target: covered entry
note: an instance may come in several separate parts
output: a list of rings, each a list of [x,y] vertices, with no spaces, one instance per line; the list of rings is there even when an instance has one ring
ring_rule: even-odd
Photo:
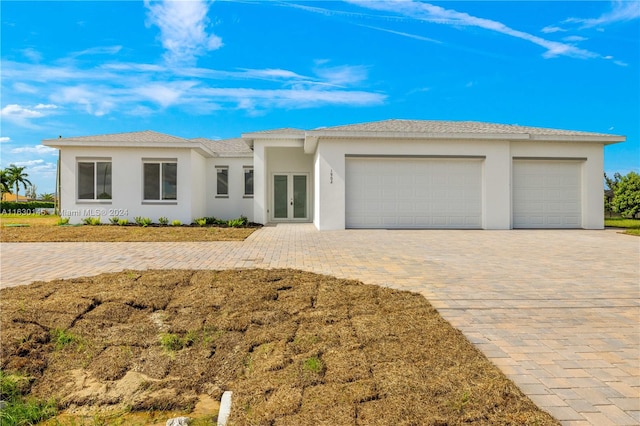
[[[351,228],[482,228],[482,173],[483,157],[370,157],[346,156],[346,198],[345,202],[346,214],[346,227]]]
[[[582,228],[582,213],[581,204],[582,184],[581,173],[583,160],[528,159],[514,158],[512,171],[513,175],[513,228]]]

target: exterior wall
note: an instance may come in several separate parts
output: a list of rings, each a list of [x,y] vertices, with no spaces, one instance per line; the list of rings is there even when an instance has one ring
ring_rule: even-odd
[[[191,212],[193,219],[206,216],[207,205],[206,200],[206,184],[207,184],[205,171],[207,162],[206,159],[195,151],[191,151],[191,155],[190,188],[191,188],[189,196],[191,197]]]
[[[156,223],[158,218],[164,216],[171,220],[177,219],[186,224],[191,223],[193,218],[192,207],[192,200],[200,196],[192,188],[192,168],[195,162],[189,149],[109,148],[77,147],[70,147],[61,149],[60,174],[61,192],[60,190],[61,216],[69,217],[72,224],[80,223],[84,217],[100,217],[103,223],[109,223],[109,218],[115,216],[133,221],[135,216],[149,217]],[[177,202],[142,202],[143,183],[142,160],[147,158],[160,159],[177,159]],[[77,200],[77,159],[90,159],[92,158],[110,158],[112,163],[112,200]]]
[[[483,163],[483,229],[509,229],[511,218],[509,141],[476,141],[446,140],[442,141],[408,140],[337,140],[321,140],[318,145],[315,161],[316,181],[316,216],[313,222],[319,230],[345,229],[345,219],[345,155],[364,155],[397,156],[403,155],[418,156],[485,156]]]
[[[603,184],[602,178],[603,174],[604,151],[603,144],[593,143],[528,142],[511,142],[511,157],[524,157],[558,159],[569,158],[584,159],[582,166],[582,229],[604,229]]]
[[[202,175],[206,182],[206,189],[203,193],[203,199],[206,204],[206,213],[201,216],[213,216],[217,218],[226,220],[238,218],[242,215],[246,216],[250,221],[254,221],[253,206],[253,197],[245,197],[244,192],[244,170],[245,166],[253,166],[253,159],[249,157],[218,157],[206,159],[206,170]],[[216,166],[227,166],[229,171],[228,180],[228,197],[217,197],[217,183]],[[254,168],[254,195],[256,178]]]

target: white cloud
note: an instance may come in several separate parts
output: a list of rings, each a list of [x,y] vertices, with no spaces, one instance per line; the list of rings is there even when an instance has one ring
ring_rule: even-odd
[[[9,137],[0,137],[0,143],[4,143],[12,141],[11,140],[11,138]]]
[[[191,88],[196,83],[182,82],[175,82],[173,83],[154,83],[134,89],[136,93],[140,94],[143,97],[152,101],[158,104],[164,108],[168,107],[178,102],[181,96]]]
[[[42,155],[53,154],[57,152],[57,150],[43,145],[38,145],[34,146],[28,146],[15,148],[10,151],[11,153],[16,154],[30,153]]]
[[[442,44],[442,42],[438,40],[422,36],[404,32],[396,31],[379,27],[359,24],[359,26],[385,32],[419,40],[433,43]]]
[[[327,84],[339,86],[344,86],[356,84],[366,80],[368,76],[368,67],[362,66],[339,65],[341,66],[325,67],[319,67],[315,69],[315,73]]]
[[[8,121],[20,126],[25,127],[32,127],[30,120],[40,118],[45,116],[45,114],[39,111],[18,105],[19,104],[9,104],[0,110],[0,117]]]
[[[589,40],[585,37],[574,35],[571,36],[563,37],[563,41],[572,42],[579,42]]]
[[[512,28],[500,22],[489,19],[481,18],[451,9],[447,9],[427,3],[417,2],[412,0],[404,1],[383,0],[372,2],[361,0],[346,0],[349,2],[365,8],[387,12],[397,13],[415,20],[459,27],[477,27],[492,31],[531,42],[546,49],[542,57],[549,58],[560,56],[567,56],[579,58],[595,58],[600,56],[596,53],[581,49],[569,44],[549,40],[521,31]]]
[[[27,58],[33,62],[39,62],[42,58],[42,54],[38,51],[32,48],[26,48],[21,50],[21,53]]]
[[[561,32],[565,32],[568,30],[558,27],[559,26],[554,26],[550,25],[552,26],[547,26],[541,29],[541,33],[542,32],[546,34],[551,33]]]
[[[173,64],[194,63],[196,59],[209,51],[216,50],[222,47],[222,39],[216,35],[207,33],[207,27],[210,21],[207,16],[210,2],[204,0],[194,1],[167,1],[155,3],[145,0],[145,5],[147,9],[148,25],[154,25],[160,28],[160,38],[163,46],[167,51],[164,57],[168,63]]]
[[[81,51],[73,52],[70,57],[76,57],[90,55],[112,55],[116,54],[120,52],[122,48],[119,44],[114,46],[100,46],[87,49]]]
[[[31,85],[26,84],[24,83],[18,82],[13,85],[13,89],[20,93],[26,93],[33,94],[37,93],[37,88]]]
[[[51,104],[38,104],[33,108],[38,109],[57,109],[58,107],[57,105]]]
[[[14,164],[19,167],[32,167],[40,165],[46,162],[42,159],[34,159],[36,160],[32,160],[22,161],[12,162],[12,164]]]
[[[106,88],[102,86],[97,86],[79,85],[81,86],[64,87],[50,95],[57,103],[67,103],[79,105],[83,107],[87,113],[97,116],[102,116],[112,111],[116,104],[111,98],[112,88]]]
[[[636,1],[614,1],[612,4],[613,8],[609,11],[596,18],[579,18],[573,17],[566,20],[563,22],[570,23],[575,23],[582,24],[580,28],[589,28],[599,26],[603,26],[619,22],[625,22],[634,20],[640,18],[640,2]]]

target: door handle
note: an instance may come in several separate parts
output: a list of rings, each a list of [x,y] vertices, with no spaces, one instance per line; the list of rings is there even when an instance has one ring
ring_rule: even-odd
[[[293,201],[292,198],[290,201],[290,205],[293,206]]]

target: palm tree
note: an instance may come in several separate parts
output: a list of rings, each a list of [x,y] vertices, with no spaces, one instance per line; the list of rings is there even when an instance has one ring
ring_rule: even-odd
[[[0,196],[5,193],[11,193],[11,183],[9,177],[8,170],[6,169],[0,169]]]
[[[32,184],[27,178],[28,174],[23,172],[26,167],[19,167],[13,164],[9,164],[11,165],[6,169],[7,175],[8,173],[9,186],[15,185],[16,193],[16,202],[20,201],[19,200],[19,185],[22,184],[26,192],[27,186]]]
[[[55,197],[53,193],[42,193],[44,194],[40,194],[39,198],[43,201],[55,201]]]

